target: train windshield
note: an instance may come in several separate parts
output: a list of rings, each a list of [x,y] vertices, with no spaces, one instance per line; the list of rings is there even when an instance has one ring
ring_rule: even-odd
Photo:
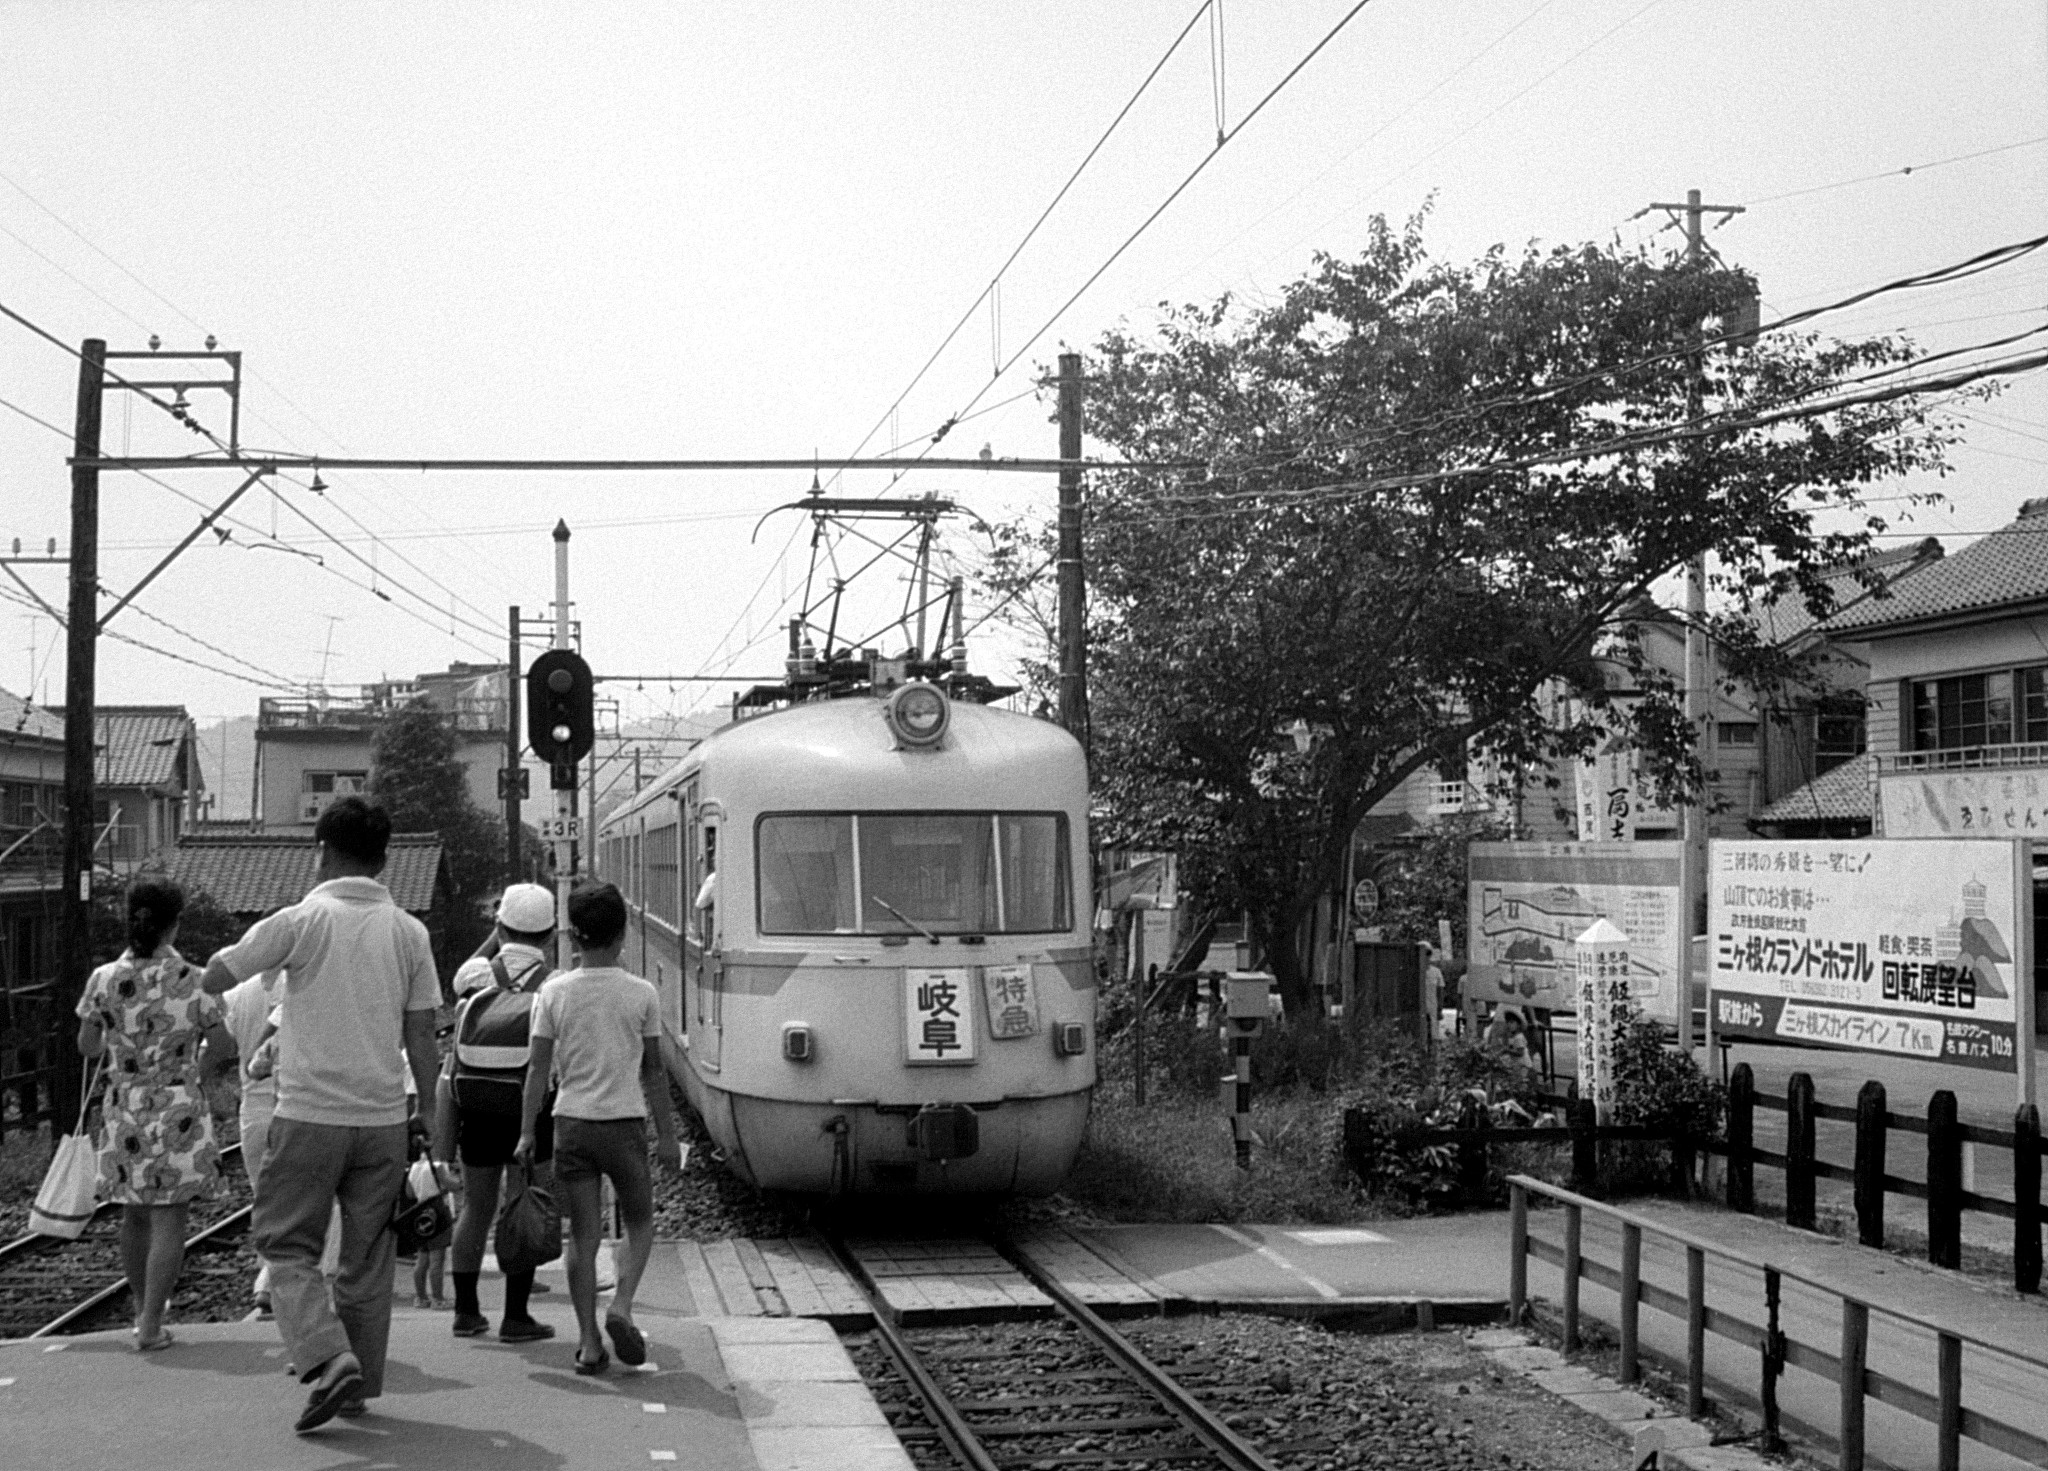
[[[777,814],[761,817],[757,831],[757,886],[762,934],[973,934],[1063,931],[1071,927],[1073,911],[1066,816],[1056,813],[919,812],[900,813]]]

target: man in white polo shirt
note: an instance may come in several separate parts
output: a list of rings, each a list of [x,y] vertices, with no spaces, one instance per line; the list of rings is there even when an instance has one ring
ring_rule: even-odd
[[[434,1034],[439,988],[426,927],[397,907],[376,876],[383,869],[391,822],[384,811],[354,796],[328,806],[316,825],[320,882],[302,902],[256,923],[240,942],[214,954],[204,975],[204,990],[217,994],[262,971],[282,966],[287,973],[280,1005],[276,1105],[253,1213],[254,1246],[271,1267],[274,1311],[293,1362],[313,1391],[294,1428],[303,1434],[341,1413],[359,1413],[381,1390],[390,1319],[396,1239],[388,1229],[407,1166],[406,1070],[423,1098],[433,1097],[437,1059]],[[330,1296],[318,1266],[330,1212],[338,1200],[342,1219],[340,1270]]]

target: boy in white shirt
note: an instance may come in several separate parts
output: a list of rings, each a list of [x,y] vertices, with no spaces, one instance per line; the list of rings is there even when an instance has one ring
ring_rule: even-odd
[[[570,931],[580,953],[580,969],[546,980],[533,1009],[531,1040],[518,1158],[530,1164],[536,1151],[536,1125],[552,1074],[558,1088],[554,1104],[554,1172],[570,1217],[570,1238],[565,1251],[569,1288],[581,1332],[574,1365],[580,1375],[601,1374],[610,1362],[596,1314],[596,1254],[602,1232],[601,1180],[610,1178],[623,1216],[626,1242],[618,1261],[615,1295],[602,1324],[622,1362],[633,1367],[646,1361],[645,1339],[632,1321],[633,1300],[654,1244],[652,1186],[647,1160],[646,1121],[650,1107],[655,1120],[658,1157],[668,1169],[680,1172],[681,1157],[662,1059],[658,998],[654,986],[617,966],[627,921],[627,907],[614,885],[585,883],[573,890],[566,905]]]

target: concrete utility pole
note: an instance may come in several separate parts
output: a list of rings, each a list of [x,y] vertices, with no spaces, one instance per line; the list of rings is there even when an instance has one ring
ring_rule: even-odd
[[[1072,352],[1059,355],[1057,410],[1061,466],[1058,483],[1058,633],[1059,639],[1058,722],[1078,739],[1087,742],[1085,593],[1082,534],[1082,473],[1073,463],[1081,457],[1083,429],[1083,385],[1081,356]]]
[[[569,965],[566,904],[573,882],[574,845],[570,836],[575,812],[574,766],[571,762],[568,782],[553,781],[557,822],[553,850],[556,880],[558,924],[556,966],[565,968]],[[555,545],[554,649],[566,650],[571,648],[568,556],[571,533],[564,520],[559,520],[553,534]]]
[[[1703,930],[1706,903],[1708,842],[1707,815],[1703,802],[1690,802],[1682,810],[1682,832],[1684,847],[1681,918],[1684,924],[1686,982],[1676,1011],[1679,1050],[1690,1054],[1694,1044],[1690,982],[1693,937]],[[1716,749],[1711,713],[1709,651],[1705,628],[1707,561],[1706,549],[1700,548],[1688,563],[1686,578],[1686,715],[1704,755],[1711,759]],[[1689,190],[1684,205],[1652,202],[1651,208],[1684,214],[1688,262],[1698,262],[1704,254],[1702,216],[1709,212],[1727,216],[1744,211],[1742,206],[1702,205],[1700,190]],[[1688,388],[1688,419],[1696,419],[1701,409],[1701,368],[1696,356]],[[1706,1043],[1711,1049],[1712,1021],[1710,1004],[1706,1021]]]
[[[97,558],[99,479],[97,468],[77,463],[72,470],[72,520],[69,571],[65,727],[65,827],[56,1018],[66,1024],[82,993],[90,965],[91,889],[95,824],[96,642],[99,624]],[[106,342],[87,338],[81,347],[74,434],[74,458],[89,462],[100,455]],[[68,1130],[77,1116],[84,1061],[68,1042],[68,1028],[56,1033],[53,1136]]]
[[[521,702],[521,623],[519,605],[511,605],[508,612],[507,743],[503,792],[507,847],[506,884],[516,883],[522,879]]]

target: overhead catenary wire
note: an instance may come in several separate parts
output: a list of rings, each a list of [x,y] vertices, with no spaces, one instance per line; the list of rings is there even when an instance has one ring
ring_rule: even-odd
[[[2048,144],[2048,133],[2011,143],[1863,175],[1850,179],[1800,188],[1750,199],[1744,202],[1748,208],[1860,185],[1881,180],[1905,177],[1950,165]]]

